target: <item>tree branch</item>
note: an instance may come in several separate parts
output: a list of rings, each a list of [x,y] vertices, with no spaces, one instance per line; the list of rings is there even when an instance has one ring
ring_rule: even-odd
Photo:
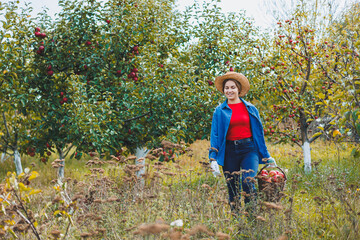
[[[11,136],[10,135],[8,128],[6,119],[5,114],[5,112],[2,112],[3,119],[5,128],[7,133],[8,138],[10,139]]]
[[[324,131],[328,130],[328,129],[333,125],[329,124],[330,123],[334,120],[338,118],[337,115],[336,117],[332,118],[326,123],[325,124]],[[313,137],[309,139],[309,143],[311,143],[321,136],[323,136],[321,135],[323,134],[319,135],[315,137]]]
[[[71,145],[67,150],[66,148],[66,153],[64,153],[64,159],[66,157],[72,148],[73,146],[73,144],[71,144]]]
[[[149,112],[143,114],[136,117],[135,117],[128,119],[124,120],[124,122],[127,122],[141,118],[152,113],[151,109]]]

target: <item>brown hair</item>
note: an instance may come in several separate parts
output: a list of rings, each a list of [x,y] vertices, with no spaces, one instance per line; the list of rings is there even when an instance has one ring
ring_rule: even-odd
[[[239,92],[237,93],[240,94],[241,90],[241,84],[237,81],[233,79],[227,79],[223,81],[223,85],[222,88],[224,93],[225,84],[229,81],[233,81],[237,87]]]

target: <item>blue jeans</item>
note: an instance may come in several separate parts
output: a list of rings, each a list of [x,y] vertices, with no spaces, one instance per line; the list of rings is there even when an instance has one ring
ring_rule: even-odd
[[[226,180],[228,189],[229,197],[229,202],[236,205],[240,205],[241,193],[241,188],[245,193],[245,204],[249,203],[251,200],[256,198],[256,191],[254,179],[257,173],[259,164],[258,154],[253,141],[251,141],[236,144],[232,141],[226,141],[225,160],[223,168],[224,175]],[[240,175],[239,173],[240,169],[244,171]]]

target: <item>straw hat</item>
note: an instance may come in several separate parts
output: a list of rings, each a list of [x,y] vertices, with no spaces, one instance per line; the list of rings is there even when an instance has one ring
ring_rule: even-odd
[[[224,94],[223,89],[223,82],[228,79],[236,80],[236,81],[240,83],[241,87],[241,90],[239,94],[239,97],[243,97],[246,95],[250,88],[250,85],[248,80],[243,74],[235,72],[227,72],[227,73],[221,76],[216,77],[215,81],[215,85],[218,90]]]

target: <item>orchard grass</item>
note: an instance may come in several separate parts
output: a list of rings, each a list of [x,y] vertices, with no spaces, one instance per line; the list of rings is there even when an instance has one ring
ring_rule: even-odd
[[[360,178],[358,160],[351,157],[347,143],[338,144],[319,141],[312,145],[313,170],[311,174],[303,173],[302,152],[300,148],[289,144],[281,145],[268,144],[269,150],[281,168],[286,172],[287,180],[283,198],[278,203],[268,203],[259,199],[257,207],[253,214],[249,214],[244,207],[240,208],[240,215],[236,216],[231,214],[227,201],[227,188],[223,177],[214,178],[207,163],[209,141],[197,141],[190,146],[191,150],[184,154],[175,158],[175,162],[159,162],[146,160],[146,172],[142,179],[137,179],[133,160],[129,160],[125,163],[112,163],[111,159],[101,161],[87,156],[80,160],[66,158],[65,176],[66,192],[73,203],[68,206],[61,195],[62,188],[56,187],[56,169],[51,168],[51,162],[57,158],[52,156],[47,164],[40,162],[37,158],[23,157],[24,167],[38,172],[41,176],[31,181],[30,187],[42,189],[42,193],[29,196],[29,202],[24,205],[34,213],[39,234],[43,239],[87,239],[257,239],[357,239],[360,235],[360,186],[358,182]],[[6,172],[13,171],[13,163],[9,159],[0,165],[1,180],[5,178]],[[31,231],[15,228],[19,222],[12,226],[19,239],[29,239]],[[169,226],[173,222],[181,219],[184,226]],[[12,238],[11,233],[6,233],[8,238]],[[0,215],[1,220],[6,215]]]

